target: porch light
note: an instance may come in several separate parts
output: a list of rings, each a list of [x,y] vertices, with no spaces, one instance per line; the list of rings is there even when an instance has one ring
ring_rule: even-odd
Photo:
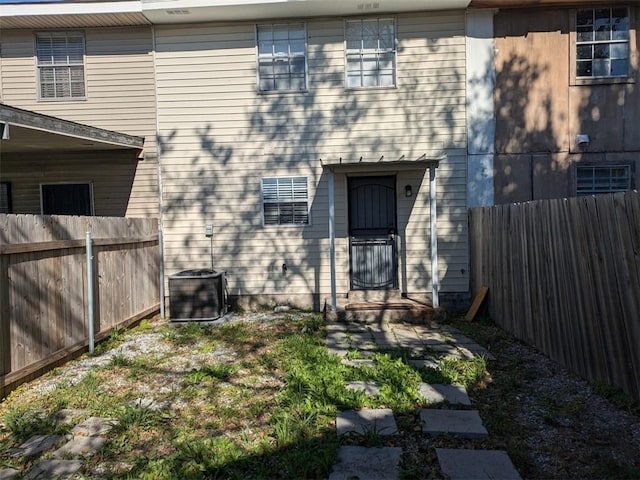
[[[411,197],[412,195],[412,187],[411,185],[407,185],[404,187],[405,193],[405,197]]]

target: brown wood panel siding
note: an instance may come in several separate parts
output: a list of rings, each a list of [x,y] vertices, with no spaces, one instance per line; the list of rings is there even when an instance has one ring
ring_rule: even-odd
[[[640,159],[640,137],[635,133],[640,119],[640,99],[638,61],[640,46],[637,34],[640,8],[631,6],[631,54],[632,74],[626,81],[577,85],[571,78],[572,51],[575,47],[572,31],[575,11],[568,7],[514,8],[501,10],[495,15],[494,26],[496,41],[496,73],[495,110],[496,119],[495,202],[499,203],[575,195],[573,178],[575,167],[584,157],[599,154],[602,162],[620,161],[633,165]],[[577,134],[587,134],[590,138],[590,145],[578,147],[575,139]],[[638,184],[637,168],[634,168],[636,189]]]
[[[517,337],[531,343],[553,359],[589,380],[604,381],[622,388],[636,399],[640,399],[640,354],[636,346],[640,331],[636,315],[640,308],[640,260],[636,253],[640,245],[640,193],[630,192],[604,196],[539,201],[470,210],[471,252],[473,273],[472,292],[476,292],[481,285],[489,286],[488,309],[491,317]]]
[[[445,248],[441,261],[443,291],[467,292],[468,276],[468,265],[466,250],[466,206],[465,50],[464,12],[434,12],[397,15],[397,88],[374,90],[344,90],[344,18],[308,19],[308,91],[297,94],[256,94],[255,24],[249,23],[157,26],[156,49],[159,131],[162,150],[164,221],[168,272],[209,265],[209,241],[203,234],[205,223],[214,223],[214,264],[226,271],[232,295],[326,295],[330,292],[327,183],[319,159],[397,159],[403,154],[408,160],[444,147],[450,156],[439,168],[439,211]],[[406,290],[427,292],[430,288],[428,177],[418,171],[404,174],[399,182],[412,181],[416,186],[416,196],[399,206],[406,223],[400,227],[408,232]],[[311,225],[303,228],[262,227],[259,181],[263,176],[308,176]],[[336,174],[336,254],[339,293],[348,291],[348,248],[345,175]],[[287,263],[287,272],[283,275],[282,264]]]
[[[133,183],[127,198],[114,200],[114,203],[127,202],[123,215],[132,216],[158,216],[158,205],[155,84],[151,27],[129,27],[125,28],[107,28],[75,29],[85,33],[85,70],[87,95],[85,100],[61,101],[39,101],[34,50],[34,30],[0,30],[0,42],[2,46],[0,88],[3,101],[10,105],[98,127],[144,137],[143,161],[138,163],[134,172]],[[126,171],[119,175],[123,178],[128,176],[130,168],[124,167]],[[107,207],[105,214],[115,214],[112,207]],[[94,176],[88,163],[86,176]],[[114,172],[108,175],[114,178],[119,174]],[[116,190],[113,195],[121,193]],[[35,211],[30,207],[27,211]]]

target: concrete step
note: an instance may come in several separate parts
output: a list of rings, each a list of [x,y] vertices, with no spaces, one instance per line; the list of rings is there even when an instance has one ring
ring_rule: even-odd
[[[331,474],[328,480],[348,480],[352,479],[365,480],[395,480],[399,478],[399,466],[401,458],[402,449],[398,447],[388,447],[370,448],[355,446],[341,446],[339,453],[339,461],[334,466]]]
[[[347,298],[349,302],[383,302],[398,299],[403,299],[400,290],[396,289],[394,290],[352,290],[347,293]]]

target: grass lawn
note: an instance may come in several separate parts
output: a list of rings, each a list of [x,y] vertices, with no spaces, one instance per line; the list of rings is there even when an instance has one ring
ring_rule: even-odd
[[[457,382],[471,387],[485,378],[485,361],[449,361],[441,371],[411,369],[398,354],[377,353],[375,367],[348,367],[326,349],[324,325],[321,315],[308,313],[262,322],[232,322],[216,328],[193,323],[175,327],[159,321],[141,323],[131,334],[115,333],[110,340],[100,345],[97,358],[82,357],[91,365],[81,374],[70,376],[63,368],[15,391],[0,406],[0,468],[13,467],[25,473],[36,459],[18,459],[11,456],[12,449],[34,434],[68,433],[72,426],[54,422],[54,415],[62,409],[81,409],[88,416],[117,418],[118,425],[108,436],[106,447],[84,461],[81,478],[180,479],[221,478],[327,478],[337,457],[339,443],[333,426],[338,410],[366,407],[389,407],[396,413],[401,429],[420,430],[416,411],[423,406],[417,393],[420,381]],[[381,392],[373,398],[346,388],[347,380],[371,380],[381,384]],[[361,445],[378,445],[381,441],[375,434],[349,441]],[[403,467],[404,477],[411,478],[417,467],[404,458]]]

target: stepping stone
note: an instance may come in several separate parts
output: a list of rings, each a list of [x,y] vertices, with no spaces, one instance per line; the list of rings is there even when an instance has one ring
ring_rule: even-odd
[[[91,417],[79,424],[72,430],[72,434],[79,436],[98,436],[107,434],[117,424],[117,420],[112,418]]]
[[[492,361],[496,359],[494,355],[491,354],[488,350],[481,346],[474,343],[469,344],[459,344],[458,347],[460,348],[464,348],[469,351],[476,356],[483,356],[487,359]]]
[[[158,412],[168,408],[169,402],[165,401],[161,402],[158,402],[151,398],[139,398],[129,403],[129,405],[136,408],[140,408],[152,411],[153,412]]]
[[[29,457],[38,455],[52,448],[65,439],[65,437],[60,435],[37,435],[32,437],[18,447],[12,455],[14,457]]]
[[[488,433],[482,422],[477,410],[454,410],[432,409],[421,409],[420,414],[424,434],[435,436],[442,434],[448,434],[462,438],[482,438],[487,437]]]
[[[340,412],[336,420],[336,427],[338,435],[341,436],[350,434],[365,435],[369,433],[376,433],[381,436],[394,435],[398,433],[396,422],[391,409],[365,409],[357,411],[352,410]]]
[[[349,352],[350,350],[346,348],[335,348],[329,347],[328,350],[330,354],[342,357],[346,356]]]
[[[27,480],[49,480],[54,478],[60,480],[69,478],[73,475],[82,467],[82,463],[80,461],[72,460],[43,460],[36,465],[24,478]]]
[[[364,393],[370,396],[374,396],[378,394],[380,390],[380,386],[376,382],[356,381],[348,382],[346,386],[347,390],[354,391],[364,390]]]
[[[329,480],[348,480],[352,479],[365,480],[395,480],[399,478],[398,468],[402,452],[402,448],[396,447],[372,448],[353,446],[342,446],[339,452],[339,462],[335,464],[329,477]]]
[[[88,411],[81,409],[63,409],[54,414],[54,419],[57,423],[64,424],[70,424],[79,418],[84,417],[88,415]]]
[[[465,387],[458,385],[446,385],[421,383],[419,390],[419,394],[424,398],[427,403],[440,403],[446,401],[452,405],[472,405],[465,388]]]
[[[97,436],[81,437],[79,436],[72,439],[53,453],[53,457],[57,458],[66,457],[71,457],[75,458],[92,455],[105,445],[107,441],[104,437]]]
[[[435,360],[431,359],[413,359],[415,360],[410,360],[408,361],[409,365],[410,365],[416,368],[426,368],[439,369],[439,365],[438,364]]]
[[[446,476],[452,480],[466,480],[472,478],[478,480],[491,480],[495,479],[508,480],[520,480],[521,478],[505,451],[480,450],[448,449],[436,448],[436,451],[441,470]]]
[[[6,468],[0,470],[0,480],[11,480],[15,478],[19,473],[19,471],[12,468]]]
[[[376,362],[374,360],[368,359],[355,359],[351,360],[347,359],[344,359],[340,362],[344,365],[356,368],[365,366],[368,367],[372,367],[372,368],[376,366]]]

